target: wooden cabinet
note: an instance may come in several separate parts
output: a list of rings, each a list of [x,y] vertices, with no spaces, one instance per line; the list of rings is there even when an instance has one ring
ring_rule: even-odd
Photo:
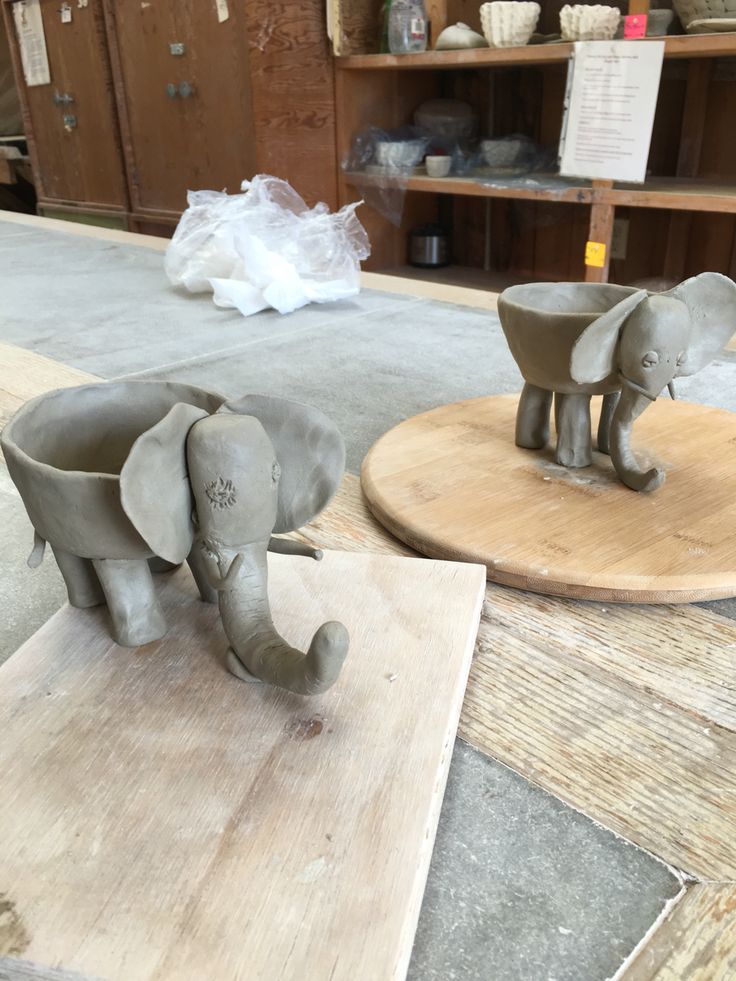
[[[14,4],[3,0],[2,7],[14,65],[40,209],[73,207],[80,201],[89,212],[125,215],[129,208],[101,0],[87,0],[86,6],[70,5],[71,21],[62,22],[59,0],[41,0],[40,4],[51,78],[50,84],[29,86],[25,83],[16,36],[13,14]]]
[[[226,189],[231,193],[237,192],[243,179],[251,177],[256,163],[245,4],[231,0],[158,0],[154,3],[142,3],[138,0],[105,0],[108,36],[117,83],[121,125],[133,212],[140,217],[176,221],[186,205],[186,191],[199,188]]]
[[[13,49],[15,75],[21,87],[41,210],[65,208],[70,211],[118,213],[134,228],[165,233],[180,218],[189,189],[239,190],[241,182],[262,171],[288,180],[311,206],[321,200],[335,209],[338,195],[333,64],[326,32],[324,0],[41,0],[52,83],[29,87],[24,83],[11,9],[15,0],[0,0]],[[62,22],[61,9],[69,7],[72,17]]]

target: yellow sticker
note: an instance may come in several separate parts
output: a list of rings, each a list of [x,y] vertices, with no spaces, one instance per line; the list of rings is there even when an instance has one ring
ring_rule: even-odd
[[[585,265],[600,268],[604,268],[606,259],[606,245],[603,243],[589,241],[586,243],[585,256]]]

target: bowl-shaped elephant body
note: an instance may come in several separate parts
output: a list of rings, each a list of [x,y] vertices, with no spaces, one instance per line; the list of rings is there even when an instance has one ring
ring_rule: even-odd
[[[121,507],[121,474],[133,444],[141,435],[159,424],[176,404],[185,403],[211,415],[225,400],[220,396],[189,385],[159,381],[103,383],[53,391],[27,402],[3,431],[2,445],[9,471],[38,535],[56,548],[89,559],[138,559],[155,555]],[[173,473],[151,474],[151,480],[160,482],[162,494],[189,492],[187,487],[172,487]],[[185,483],[185,474],[179,474],[179,484]]]
[[[308,522],[327,505],[339,486],[345,463],[344,440],[334,424],[316,408],[268,395],[251,395],[229,402],[207,391],[178,383],[134,381],[83,386],[51,392],[27,403],[12,419],[1,436],[9,469],[37,533],[29,565],[39,565],[47,541],[52,547],[73,606],[89,607],[107,603],[113,639],[124,646],[138,646],[161,638],[167,629],[151,574],[188,561],[203,600],[218,603],[230,646],[227,664],[241,679],[266,681],[305,695],[324,691],[336,680],[347,652],[348,638],[344,625],[330,620],[317,630],[306,654],[291,647],[277,632],[270,617],[267,551],[322,557],[320,552],[300,543],[275,537]]]
[[[636,288],[606,284],[551,283],[534,283],[509,287],[498,299],[499,316],[509,347],[525,381],[540,388],[562,393],[608,394],[621,389],[617,371],[613,370],[604,378],[589,384],[581,384],[573,380],[570,371],[571,352],[575,344],[587,327],[622,300],[637,292]]]
[[[607,284],[567,283],[562,284],[540,283],[510,287],[499,297],[498,312],[508,344],[525,380],[517,414],[516,445],[539,450],[548,442],[550,408],[554,394],[558,464],[581,468],[593,462],[589,403],[592,395],[604,396],[598,431],[598,450],[609,454],[621,481],[634,490],[654,491],[665,478],[658,468],[642,469],[630,447],[632,424],[666,387],[674,397],[673,380],[699,371],[717,355],[736,328],[736,283],[719,273],[703,273],[662,294]]]

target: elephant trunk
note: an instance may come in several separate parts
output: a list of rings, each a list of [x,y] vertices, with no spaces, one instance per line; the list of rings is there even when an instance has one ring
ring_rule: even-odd
[[[349,638],[345,626],[335,621],[324,623],[316,632],[306,654],[290,646],[277,632],[272,621],[267,589],[267,542],[248,545],[218,557],[219,568],[229,565],[226,575],[215,585],[219,593],[219,607],[224,628],[231,645],[228,655],[228,667],[236,676],[249,681],[260,680],[302,695],[314,695],[327,691],[337,679],[348,650]]]
[[[644,470],[639,466],[630,446],[632,424],[654,400],[644,392],[624,382],[619,402],[612,418],[610,436],[610,455],[617,474],[623,483],[633,490],[647,492],[657,489],[663,482],[665,478],[664,472],[655,468]]]

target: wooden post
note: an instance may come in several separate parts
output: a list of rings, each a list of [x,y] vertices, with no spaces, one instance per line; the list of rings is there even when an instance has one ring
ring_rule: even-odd
[[[585,282],[608,282],[610,262],[610,251],[613,233],[613,226],[615,211],[614,205],[598,202],[595,192],[599,190],[612,188],[613,182],[609,180],[592,180],[594,195],[591,211],[586,256],[592,245],[602,245],[604,250],[601,265],[590,264],[590,258],[586,257],[585,272]]]
[[[440,34],[447,25],[448,21],[446,0],[425,0],[425,8],[430,25],[430,33],[428,41],[428,49],[433,49]]]

